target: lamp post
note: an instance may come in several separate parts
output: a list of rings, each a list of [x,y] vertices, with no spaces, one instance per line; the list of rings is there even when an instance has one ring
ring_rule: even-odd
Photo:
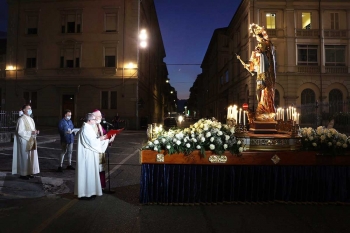
[[[140,57],[139,59],[140,48],[143,49],[145,49],[148,45],[148,37],[146,29],[140,29],[139,32],[139,42],[137,48],[137,77],[136,96],[136,128],[138,129],[140,128],[139,109],[139,77],[140,69],[139,71],[140,65]]]

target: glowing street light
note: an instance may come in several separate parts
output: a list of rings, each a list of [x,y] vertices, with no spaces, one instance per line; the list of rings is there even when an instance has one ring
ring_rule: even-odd
[[[140,32],[139,36],[140,44],[139,44],[141,48],[146,48],[148,45],[148,37],[146,29],[142,29]]]

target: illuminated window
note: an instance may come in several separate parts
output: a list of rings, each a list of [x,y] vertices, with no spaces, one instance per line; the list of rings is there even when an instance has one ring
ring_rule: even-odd
[[[276,14],[272,13],[266,13],[266,28],[269,29],[276,29]]]
[[[311,13],[304,13],[306,12],[302,13],[302,29],[311,29]]]

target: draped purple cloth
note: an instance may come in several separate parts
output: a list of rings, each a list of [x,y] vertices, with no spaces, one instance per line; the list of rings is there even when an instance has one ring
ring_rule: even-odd
[[[350,203],[350,166],[260,166],[254,165],[250,166],[207,165],[186,165],[164,164],[142,164],[140,191],[140,203],[209,203],[242,202],[267,202],[274,201],[297,202],[335,202]]]

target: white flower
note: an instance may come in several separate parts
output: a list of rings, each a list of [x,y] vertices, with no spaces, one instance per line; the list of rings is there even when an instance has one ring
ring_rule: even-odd
[[[153,144],[150,140],[148,143],[149,146],[152,146]]]
[[[332,142],[328,142],[328,146],[332,146]]]
[[[176,142],[177,145],[180,145],[181,143],[180,139],[179,141],[178,139]]]
[[[166,148],[169,149],[172,147],[169,145],[167,145]]]
[[[225,150],[227,149],[228,145],[226,144],[223,145],[223,146]]]
[[[206,136],[208,139],[211,135],[211,133],[209,132],[208,133],[207,131]]]
[[[155,145],[158,145],[159,143],[160,142],[156,139],[154,142]]]
[[[230,130],[230,131],[233,135],[235,132],[235,128],[233,126]]]
[[[213,142],[215,138],[213,137],[211,137],[210,140],[210,142]]]
[[[219,136],[223,135],[222,131],[218,131],[217,135]]]
[[[214,150],[215,149],[215,145],[214,144],[210,144],[209,148],[211,149],[209,150]]]
[[[205,142],[205,137],[202,137],[201,140],[201,142]]]
[[[202,146],[198,145],[196,147],[198,150],[202,148],[200,147]]]
[[[237,144],[240,145],[241,143],[240,139],[239,141],[238,139]]]
[[[227,142],[230,138],[230,136],[229,135],[225,135],[225,139]]]
[[[190,148],[191,145],[188,143],[186,143],[186,147],[189,148]]]
[[[158,149],[155,145],[154,150],[154,151],[158,151]]]
[[[314,139],[311,135],[311,137],[309,137],[309,140],[312,141]]]
[[[242,152],[243,151],[243,147],[239,147],[239,152]]]
[[[315,143],[312,143],[312,146],[317,147],[317,143],[313,142]]]
[[[166,141],[166,139],[164,138],[162,138],[162,142],[165,143]]]
[[[342,144],[340,142],[337,142],[336,144],[339,148]]]
[[[197,139],[193,138],[192,139],[193,142],[197,142]]]
[[[205,124],[203,130],[206,130],[204,131],[208,130],[208,126],[206,125]]]

